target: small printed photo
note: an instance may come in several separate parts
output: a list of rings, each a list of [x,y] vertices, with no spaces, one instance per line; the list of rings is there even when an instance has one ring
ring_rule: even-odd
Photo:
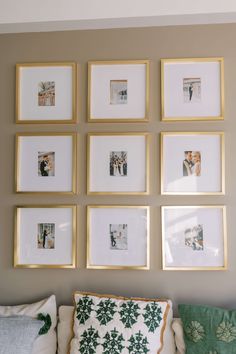
[[[203,226],[199,224],[198,225],[193,227],[194,228],[187,228],[184,233],[185,237],[185,246],[192,248],[192,250],[201,251],[204,249],[203,238]]]
[[[50,81],[42,82],[42,81],[38,83],[38,106],[55,106],[55,83],[54,81]]]
[[[55,176],[55,152],[38,152],[38,176],[43,177],[48,177]]]
[[[201,101],[201,78],[184,78],[183,81],[183,91],[184,103],[189,103],[194,102],[192,103],[197,103]]]
[[[123,104],[127,104],[128,100],[127,93],[127,85],[128,81],[126,80],[110,80],[110,104],[115,105]]]
[[[201,176],[201,152],[199,151],[184,151],[183,170],[183,176]]]
[[[110,176],[123,177],[127,176],[127,151],[111,151],[110,154]]]
[[[39,223],[38,225],[38,229],[37,244],[39,249],[54,249],[55,247],[55,224],[53,223]]]
[[[111,224],[109,225],[110,233],[110,249],[115,250],[127,250],[128,248],[128,235],[127,233],[128,229],[128,225],[126,224]]]

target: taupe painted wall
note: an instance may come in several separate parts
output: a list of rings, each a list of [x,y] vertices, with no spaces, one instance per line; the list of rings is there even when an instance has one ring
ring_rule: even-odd
[[[236,29],[236,25],[186,26],[178,27],[86,31],[6,35],[0,35],[0,223],[0,304],[11,304],[32,301],[55,292],[59,304],[72,302],[72,292],[77,289],[131,296],[170,297],[176,306],[180,302],[204,303],[229,307],[236,307],[236,230],[235,225],[236,205],[236,165],[234,157],[236,148],[236,47],[235,43]],[[161,271],[161,238],[160,205],[180,205],[182,204],[227,204],[229,270],[224,272],[201,272]],[[180,131],[207,131],[224,130],[226,134],[226,196],[182,196],[160,196],[159,131]],[[147,204],[151,206],[151,271],[101,270],[86,270],[86,204]],[[79,269],[71,270],[47,269],[13,269],[13,229],[15,204],[38,204],[53,203],[74,203],[79,205],[78,249]],[[224,122],[198,122],[160,123],[160,58],[191,57],[209,57],[222,55],[225,59],[225,82],[226,106]],[[146,197],[130,196],[102,197],[86,196],[86,133],[96,131],[151,131],[151,167],[150,176],[151,195]],[[77,196],[43,196],[15,195],[14,190],[14,138],[16,132],[34,132],[37,131],[75,131],[79,133],[79,170],[78,183],[81,193]],[[150,124],[86,124],[87,68],[87,60],[140,59],[151,59]],[[15,104],[15,64],[19,62],[34,62],[37,61],[79,61],[79,122],[76,126],[42,125],[16,125],[14,120]]]

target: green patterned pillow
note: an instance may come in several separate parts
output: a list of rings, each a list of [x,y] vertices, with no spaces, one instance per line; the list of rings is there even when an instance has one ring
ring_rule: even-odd
[[[163,335],[166,324],[166,320],[170,305],[167,300],[131,298],[118,297],[107,295],[100,295],[88,293],[79,292],[75,293],[74,336],[71,342],[71,349],[70,354],[155,354],[160,354],[163,346]]]
[[[229,311],[224,309],[207,306],[193,305],[179,305],[179,313],[183,324],[185,345],[186,345],[186,354],[236,354],[236,310]]]

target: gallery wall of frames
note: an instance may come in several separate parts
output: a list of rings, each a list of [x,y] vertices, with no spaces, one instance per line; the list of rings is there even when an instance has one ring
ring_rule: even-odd
[[[144,198],[150,194],[150,166],[155,163],[150,153],[150,145],[154,138],[160,142],[160,195],[165,196],[166,204],[160,207],[162,240],[162,270],[227,270],[226,206],[214,203],[214,197],[225,195],[225,162],[224,131],[208,130],[186,130],[184,122],[213,121],[224,121],[224,59],[220,57],[197,58],[169,58],[154,62],[161,72],[161,120],[165,129],[158,134],[130,129],[132,125],[149,125],[150,86],[150,60],[132,60],[88,61],[87,121],[88,127],[86,146],[87,179],[85,187],[87,195],[96,197],[96,204],[87,204],[86,269],[109,269],[150,270],[150,239],[151,207]],[[71,196],[81,193],[78,189],[78,160],[82,152],[78,150],[79,133],[62,128],[79,124],[78,113],[78,63],[74,62],[17,63],[16,68],[16,125],[32,125],[32,131],[16,133],[15,192],[20,195],[50,195],[51,204],[44,203],[29,205],[17,205],[15,211],[14,267],[19,268],[76,268],[80,243],[77,230],[78,216],[78,207],[75,203],[57,204],[57,195]],[[199,205],[174,205],[170,196],[179,195],[178,201],[186,195],[199,196],[211,196],[211,205]],[[129,201],[131,196],[143,197],[143,203],[119,204],[114,205],[113,196],[124,196]],[[51,132],[44,132],[34,127],[50,124]],[[107,131],[106,126],[119,125],[122,130]],[[105,195],[111,202],[105,205],[99,200]],[[179,130],[172,130],[172,123],[179,124]],[[129,122],[129,132],[125,128]]]

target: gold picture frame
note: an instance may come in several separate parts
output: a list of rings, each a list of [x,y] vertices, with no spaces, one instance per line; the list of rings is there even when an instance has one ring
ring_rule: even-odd
[[[148,122],[149,118],[149,60],[114,60],[110,61],[88,61],[88,99],[87,108],[88,116],[87,120],[91,123],[103,123],[112,122],[117,123]],[[112,86],[114,90],[110,90]]]
[[[203,205],[199,206],[161,206],[162,232],[162,269],[165,270],[189,271],[218,270],[227,270],[228,259],[227,258],[227,242],[226,207],[221,205]]]
[[[225,195],[225,153],[224,132],[216,131],[214,132],[160,132],[160,149],[161,171],[161,195]],[[189,171],[185,174],[184,167],[187,152],[195,154],[195,158],[192,154],[191,158],[192,162],[188,161],[190,166]]]
[[[124,269],[146,270],[150,269],[150,207],[137,205],[89,205],[87,208],[87,269]],[[94,235],[94,226],[96,223],[96,238]],[[117,238],[114,233],[119,234]],[[99,247],[97,244],[99,241]]]
[[[77,121],[77,107],[78,65],[74,62],[46,62],[42,63],[22,63],[16,64],[16,124],[75,124]]]
[[[15,189],[16,193],[38,194],[49,194],[54,195],[55,193],[69,195],[77,193],[77,134],[72,132],[59,132],[57,133],[43,132],[31,133],[16,133],[15,154]],[[41,161],[45,156],[49,157],[45,164],[45,169],[51,170],[51,173],[43,173],[41,167]]]
[[[24,205],[15,207],[15,221],[14,244],[14,268],[76,268],[76,254],[77,232],[77,205]],[[70,241],[66,240],[63,236],[69,237],[70,234]],[[36,238],[31,238],[34,233]],[[45,232],[42,234],[42,229]]]
[[[167,59],[161,59],[161,120],[166,122],[185,121],[224,120],[224,58],[220,57],[214,58],[189,58]]]
[[[136,132],[128,133],[122,133],[88,133],[87,140],[87,195],[145,195],[149,194],[149,133]],[[112,161],[114,161],[113,172],[112,171]],[[123,172],[119,171],[123,167]],[[115,168],[117,173],[114,172]]]

